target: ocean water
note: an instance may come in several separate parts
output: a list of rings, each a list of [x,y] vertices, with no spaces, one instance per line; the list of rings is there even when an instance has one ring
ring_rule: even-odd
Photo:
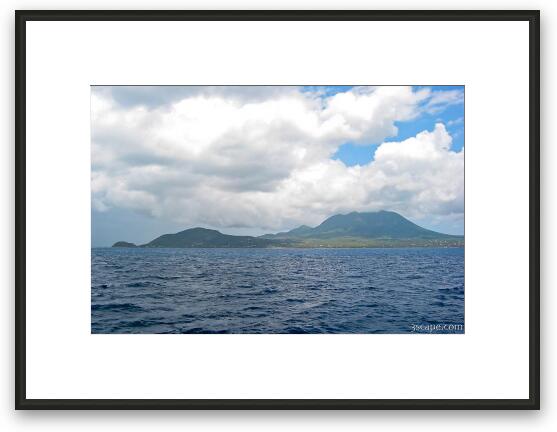
[[[459,248],[341,249],[157,249],[93,248],[92,253],[91,333],[464,333],[464,250]]]

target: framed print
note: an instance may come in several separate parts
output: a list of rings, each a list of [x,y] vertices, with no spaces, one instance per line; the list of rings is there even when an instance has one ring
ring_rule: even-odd
[[[16,409],[539,409],[539,11],[16,11],[16,291]]]

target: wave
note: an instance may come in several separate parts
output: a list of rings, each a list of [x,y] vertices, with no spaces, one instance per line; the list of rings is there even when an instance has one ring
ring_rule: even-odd
[[[91,309],[93,311],[120,311],[139,312],[144,310],[143,308],[134,304],[130,303],[112,303],[108,304],[92,304]]]

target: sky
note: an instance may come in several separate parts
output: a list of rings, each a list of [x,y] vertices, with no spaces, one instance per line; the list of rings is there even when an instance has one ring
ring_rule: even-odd
[[[464,86],[92,86],[91,91],[91,165],[92,247],[109,246],[120,240],[143,244],[162,234],[199,226],[216,229],[227,234],[258,235],[288,230],[303,224],[314,227],[333,214],[361,211],[392,210],[424,227],[445,233],[464,234]]]

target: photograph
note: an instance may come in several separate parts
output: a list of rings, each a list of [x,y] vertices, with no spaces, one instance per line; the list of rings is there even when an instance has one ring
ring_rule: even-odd
[[[217,86],[91,85],[91,334],[144,333],[319,334],[464,334],[464,164],[464,85],[385,85]]]

